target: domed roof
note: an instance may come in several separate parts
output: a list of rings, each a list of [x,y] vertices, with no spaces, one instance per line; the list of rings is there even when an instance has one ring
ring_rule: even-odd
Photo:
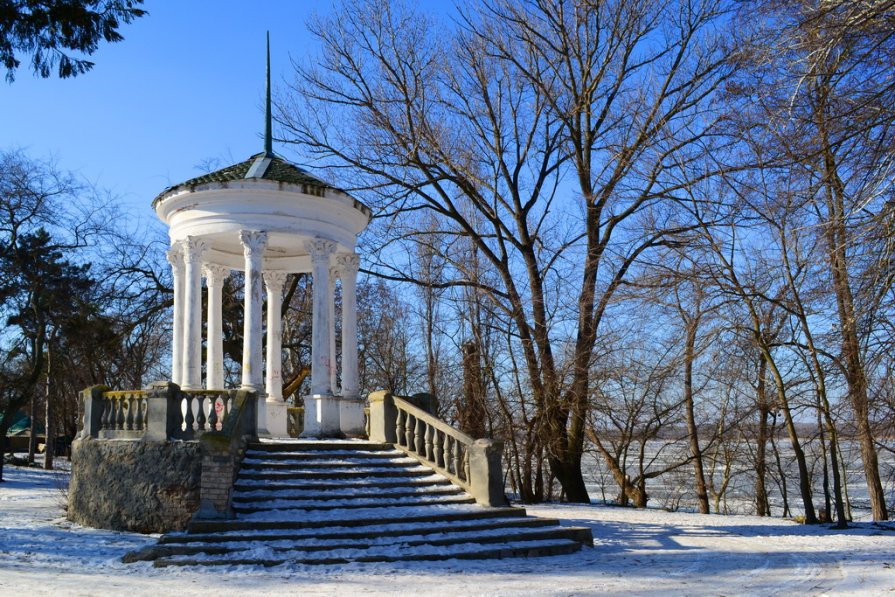
[[[258,179],[291,184],[301,185],[304,193],[323,197],[325,189],[341,190],[315,177],[301,168],[272,153],[260,152],[243,161],[169,187],[159,194],[153,201],[153,207],[165,196],[175,190],[190,189],[209,183],[223,183],[240,180],[251,179]]]

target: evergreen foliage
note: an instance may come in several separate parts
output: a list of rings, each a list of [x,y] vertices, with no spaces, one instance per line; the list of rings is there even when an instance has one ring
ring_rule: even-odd
[[[95,64],[78,55],[90,56],[97,50],[101,42],[118,42],[124,38],[119,32],[121,26],[145,15],[146,11],[139,7],[144,0],[0,0],[0,61],[6,69],[6,80],[11,83],[21,62],[18,56],[22,54],[31,55],[31,67],[34,73],[43,78],[49,78],[54,70],[60,78],[74,77],[90,70]]]

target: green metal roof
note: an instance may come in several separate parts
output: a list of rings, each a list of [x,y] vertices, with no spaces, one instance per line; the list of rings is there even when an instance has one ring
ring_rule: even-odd
[[[304,170],[273,154],[261,152],[242,162],[188,180],[182,183],[167,188],[154,199],[153,206],[165,195],[174,190],[190,188],[209,183],[223,183],[245,179],[266,180],[277,182],[302,185],[305,193],[320,196],[324,196],[324,190],[328,188],[335,189],[333,186],[313,176]]]

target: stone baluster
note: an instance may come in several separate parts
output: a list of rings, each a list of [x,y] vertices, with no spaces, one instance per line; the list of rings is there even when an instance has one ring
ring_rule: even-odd
[[[136,416],[134,425],[137,430],[141,431],[145,430],[145,399],[143,395],[138,395],[136,399]]]
[[[205,431],[205,424],[207,420],[206,412],[207,402],[207,398],[202,395],[197,395],[196,398],[197,407],[196,426],[196,431]]]
[[[185,410],[183,420],[184,425],[183,430],[187,435],[190,435],[194,429],[195,417],[193,413],[193,397],[188,393],[182,393],[182,404],[185,405]]]
[[[433,460],[436,466],[444,468],[444,451],[443,453],[444,435],[442,431],[435,429],[434,434],[434,441],[433,446],[434,456]]]
[[[397,409],[397,417],[395,426],[396,432],[396,443],[406,447],[405,428],[406,420],[406,416],[403,410]]]
[[[452,439],[449,435],[445,434],[444,438],[442,460],[442,465],[445,470],[450,470],[451,452],[451,439]]]
[[[409,450],[413,452],[417,452],[415,441],[415,430],[417,423],[417,418],[409,413],[407,415],[406,438],[406,445]]]
[[[125,415],[123,405],[123,401],[121,398],[112,400],[115,405],[116,410],[115,423],[114,427],[116,431],[120,431],[124,430],[125,426]]]
[[[208,429],[212,431],[216,430],[219,419],[217,413],[217,409],[218,399],[217,395],[213,395],[210,399],[210,409],[208,419]]]
[[[109,401],[104,400],[100,403],[101,409],[101,414],[99,418],[99,431],[101,431],[109,428],[110,405]]]
[[[415,428],[415,449],[417,453],[424,457],[427,457],[425,441],[425,429],[426,423],[417,418]]]
[[[126,408],[125,429],[129,431],[133,431],[134,427],[134,398],[132,394],[127,394],[121,400],[126,403]]]
[[[458,477],[460,477],[461,471],[461,446],[459,441],[453,440],[452,467],[452,473]]]

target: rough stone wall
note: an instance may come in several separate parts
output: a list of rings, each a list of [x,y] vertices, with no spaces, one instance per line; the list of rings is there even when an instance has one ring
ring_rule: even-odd
[[[70,483],[67,515],[70,521],[93,527],[149,533],[158,533],[184,529],[199,505],[202,459],[198,442],[150,442],[85,438],[74,442],[72,448],[72,475]]]

